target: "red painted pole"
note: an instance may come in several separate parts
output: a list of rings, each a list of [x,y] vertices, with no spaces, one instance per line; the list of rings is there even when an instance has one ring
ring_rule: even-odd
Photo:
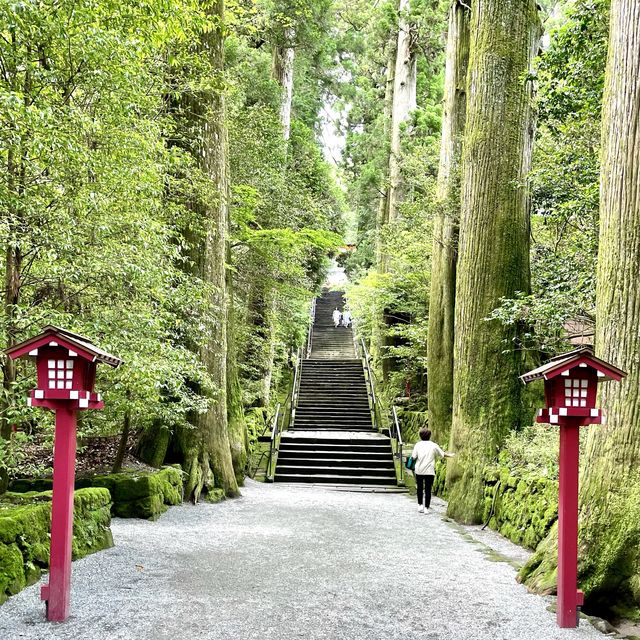
[[[557,625],[563,628],[573,628],[578,625],[577,606],[582,604],[582,594],[577,589],[578,518],[579,436],[579,425],[568,418],[567,423],[560,426],[559,504],[558,519],[558,576],[557,599]]]
[[[72,553],[74,487],[76,446],[76,411],[61,404],[56,410],[56,418],[54,452],[54,464],[49,584],[42,588],[42,598],[47,600],[47,618],[51,621],[65,621],[69,614]]]

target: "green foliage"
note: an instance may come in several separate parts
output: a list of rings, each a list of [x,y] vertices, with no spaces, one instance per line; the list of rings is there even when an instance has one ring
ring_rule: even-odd
[[[507,436],[504,446],[499,455],[500,464],[507,467],[511,473],[520,477],[541,477],[553,479],[558,479],[558,427],[547,425],[537,424],[523,428],[520,432],[513,431]]]
[[[11,437],[7,440],[0,438],[0,470],[4,471],[9,479],[19,476],[26,475],[35,477],[42,476],[51,472],[50,468],[30,462],[26,450],[32,441],[32,437],[25,433],[21,432],[11,433]]]
[[[328,263],[327,257],[341,244],[343,197],[328,166],[321,156],[313,131],[308,125],[309,116],[298,102],[294,102],[290,140],[284,140],[280,116],[280,89],[271,76],[271,52],[237,35],[229,39],[229,74],[232,86],[229,103],[229,122],[232,193],[232,265],[236,298],[236,317],[244,319],[236,329],[245,404],[250,406],[264,403],[264,376],[273,375],[272,387],[277,388],[288,360],[288,352],[297,348],[305,338],[309,303],[324,279]],[[315,96],[315,102],[320,100],[321,88],[313,77],[311,61],[327,44],[329,38],[314,27],[309,31],[296,29],[296,59],[307,70],[295,69],[295,95]],[[258,23],[262,30],[254,34],[281,43],[267,13]],[[293,13],[302,19],[310,10],[315,17],[318,8],[298,3],[301,14]]]
[[[550,34],[550,45],[537,60],[539,125],[534,151],[534,159],[531,177],[533,197],[532,236],[532,295],[505,301],[493,316],[506,323],[523,322],[531,329],[522,347],[538,351],[547,356],[567,349],[570,335],[592,335],[595,318],[595,269],[597,256],[599,176],[600,118],[608,36],[608,18],[609,2],[605,0],[578,0],[567,12],[567,16]]]
[[[389,141],[385,133],[386,117],[383,109],[390,36],[398,24],[394,3],[387,2],[375,7],[359,8],[352,14],[345,9],[345,27],[343,63],[347,80],[341,94],[353,105],[346,115],[347,137],[343,170],[348,182],[348,201],[355,219],[357,249],[346,261],[347,270],[355,284],[348,288],[348,299],[358,320],[358,332],[368,340],[377,330],[380,310],[384,308],[387,325],[381,329],[387,346],[384,357],[393,364],[389,396],[403,392],[408,380],[416,392],[424,391],[430,270],[430,255],[435,183],[438,165],[442,91],[444,8],[438,1],[411,2],[411,19],[415,33],[414,45],[418,61],[418,107],[403,130],[400,162],[405,199],[400,206],[399,216],[381,231],[377,229],[377,214],[381,197],[387,188],[384,176],[389,159]],[[376,242],[388,260],[388,267],[382,274],[375,265]]]
[[[232,256],[227,267],[238,283],[234,296],[239,342],[251,340],[254,330],[246,311],[251,292],[257,288],[274,298],[279,361],[304,338],[307,304],[323,278],[327,255],[340,244],[342,195],[320,153],[314,134],[322,93],[324,65],[331,50],[328,25],[333,15],[326,3],[232,2],[227,5],[227,74],[223,77],[194,45],[202,33],[211,33],[215,26],[203,3],[188,0],[135,3],[35,0],[23,3],[0,2],[0,165],[0,252],[5,263],[15,263],[17,290],[0,321],[5,343],[18,341],[51,322],[85,334],[126,361],[118,371],[100,371],[97,385],[105,396],[106,411],[84,414],[79,426],[80,435],[119,433],[126,413],[137,432],[154,424],[188,427],[188,416],[205,411],[217,391],[196,355],[210,323],[209,290],[193,268],[200,258],[191,251],[206,231],[190,203],[216,202],[219,196],[193,158],[202,136],[189,111],[194,95],[227,94],[232,198]],[[301,69],[297,72],[301,106],[294,116],[290,143],[285,144],[279,119],[280,89],[271,77],[272,51],[290,25],[295,28]],[[24,430],[51,431],[51,414],[26,408],[21,399],[35,381],[31,365],[19,363],[17,379],[3,389],[2,418]],[[0,449],[0,466],[8,472],[22,466],[20,450],[24,443],[21,435]],[[253,392],[245,386],[247,404]]]
[[[108,401],[105,413],[81,421],[81,433],[119,431],[122,412],[131,412],[135,426],[142,427],[155,415],[163,412],[173,422],[198,405],[184,380],[204,375],[191,354],[179,342],[182,320],[202,297],[195,282],[185,279],[176,266],[182,256],[174,225],[177,209],[163,207],[169,167],[177,160],[165,148],[163,56],[172,40],[184,37],[189,22],[177,26],[172,10],[163,3],[134,6],[112,3],[42,2],[23,3],[19,12],[2,3],[0,21],[13,36],[0,40],[0,57],[7,72],[0,81],[0,160],[7,169],[0,177],[0,202],[7,213],[0,228],[0,241],[6,252],[19,256],[19,297],[3,319],[4,335],[16,341],[51,322],[85,334],[125,359],[127,366],[114,373],[105,373],[99,384]],[[19,402],[8,407],[7,418],[18,424],[32,421],[35,414]],[[21,367],[16,396],[33,383],[30,367]],[[159,402],[167,394],[178,400],[169,406]]]

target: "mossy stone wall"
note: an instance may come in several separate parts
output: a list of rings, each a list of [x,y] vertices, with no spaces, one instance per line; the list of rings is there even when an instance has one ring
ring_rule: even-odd
[[[557,481],[541,477],[520,477],[513,475],[507,467],[495,467],[485,470],[484,507],[483,522],[489,521],[489,526],[517,544],[535,550],[541,541],[545,538],[557,519],[558,505],[558,485]]]
[[[169,505],[176,505],[182,503],[182,471],[176,467],[164,467],[158,471],[152,472],[132,473],[128,472],[98,476],[77,480],[77,486],[84,486],[103,487],[109,490],[113,502],[111,512],[114,517],[131,518],[140,518],[154,520],[167,510]]]
[[[51,491],[45,492],[5,493],[0,504],[0,603],[30,584],[36,582],[48,567],[49,557],[51,505]],[[113,546],[110,524],[111,516],[110,512],[111,498],[109,491],[101,488],[89,488],[76,491],[74,498],[73,558],[77,559],[97,551]]]
[[[126,472],[79,478],[75,482],[76,489],[91,487],[107,488],[111,496],[111,515],[115,517],[131,518],[156,519],[167,510],[169,505],[176,505],[182,503],[182,472],[178,466],[168,466],[157,471],[147,472]],[[50,489],[52,480],[48,479],[19,479],[12,482],[10,489],[15,492]]]

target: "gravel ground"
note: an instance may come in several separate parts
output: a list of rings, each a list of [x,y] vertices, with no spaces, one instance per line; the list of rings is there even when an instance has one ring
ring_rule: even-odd
[[[244,498],[215,505],[174,507],[157,522],[115,519],[112,526],[117,546],[74,563],[71,618],[64,624],[45,623],[38,585],[28,588],[0,607],[0,639],[5,640],[30,639],[109,640],[295,640],[490,640],[603,639],[603,635],[583,620],[578,630],[556,629],[554,615],[547,610],[549,600],[530,594],[516,582],[513,566],[487,554],[485,544],[471,541],[467,531],[442,520],[441,502],[431,514],[422,515],[406,495],[334,492],[321,488],[299,488],[251,483],[243,490]]]

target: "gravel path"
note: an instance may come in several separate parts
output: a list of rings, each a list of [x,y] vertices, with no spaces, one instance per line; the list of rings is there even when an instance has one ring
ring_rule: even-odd
[[[71,618],[64,624],[45,623],[37,585],[25,590],[0,607],[0,639],[5,640],[31,639],[108,640],[344,640],[522,640],[603,639],[602,635],[583,620],[578,630],[558,630],[554,615],[547,610],[548,600],[531,594],[515,582],[515,569],[483,552],[484,545],[472,542],[464,531],[442,520],[442,513],[420,514],[408,496],[327,491],[321,488],[299,488],[251,483],[243,490],[244,498],[219,504],[174,507],[157,522],[115,519],[112,526],[117,546],[74,563]]]

